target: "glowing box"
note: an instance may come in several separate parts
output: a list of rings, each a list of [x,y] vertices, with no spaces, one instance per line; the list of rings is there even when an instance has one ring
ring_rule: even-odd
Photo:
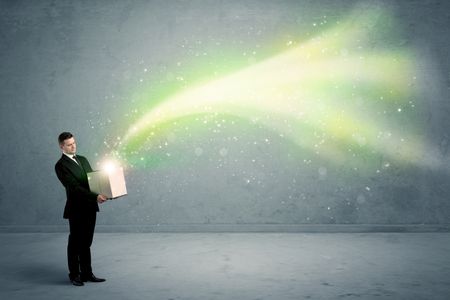
[[[118,167],[113,169],[96,171],[91,172],[87,173],[90,191],[98,194],[102,194],[111,199],[117,198],[123,196],[127,194],[125,179],[123,169],[124,168]]]

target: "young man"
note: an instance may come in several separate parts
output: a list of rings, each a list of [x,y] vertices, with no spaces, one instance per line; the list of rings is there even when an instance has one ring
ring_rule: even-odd
[[[92,243],[96,220],[96,215],[99,210],[98,203],[104,203],[108,197],[90,192],[87,175],[92,169],[87,159],[83,156],[75,155],[76,151],[76,144],[74,136],[68,132],[64,132],[59,135],[58,139],[59,145],[62,151],[62,155],[54,167],[58,178],[66,189],[67,198],[63,217],[69,220],[70,232],[68,240],[67,252],[69,273],[69,278],[73,285],[78,286],[83,286],[85,282],[103,282],[105,279],[95,277],[92,272],[90,247]]]

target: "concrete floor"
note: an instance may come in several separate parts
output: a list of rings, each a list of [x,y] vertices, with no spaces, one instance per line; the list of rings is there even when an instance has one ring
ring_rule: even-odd
[[[167,299],[247,299],[251,300],[264,299],[450,299],[450,233],[274,233],[96,233],[92,250],[94,273],[98,276],[107,278],[106,283],[89,283],[83,287],[73,287],[67,279],[65,246],[67,238],[66,233],[2,233],[0,249],[0,299]]]

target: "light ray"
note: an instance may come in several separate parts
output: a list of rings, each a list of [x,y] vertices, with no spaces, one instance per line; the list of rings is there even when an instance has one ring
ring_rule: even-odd
[[[408,106],[408,102],[416,93],[414,76],[416,69],[412,52],[407,49],[371,49],[369,45],[376,29],[374,23],[387,16],[381,8],[374,8],[362,14],[358,9],[358,15],[352,15],[344,22],[308,41],[285,52],[223,77],[188,88],[165,99],[153,107],[131,126],[122,139],[118,154],[126,159],[135,155],[163,128],[172,122],[194,115],[211,114],[227,115],[249,120],[255,120],[263,126],[284,136],[300,147],[336,163],[344,162],[348,157],[349,148],[382,156],[399,163],[410,163],[420,158],[424,152],[420,128],[415,119],[416,111]],[[313,132],[322,132],[319,138]]]

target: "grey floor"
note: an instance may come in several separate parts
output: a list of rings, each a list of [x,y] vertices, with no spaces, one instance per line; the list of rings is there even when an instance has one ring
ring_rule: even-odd
[[[444,233],[329,233],[96,233],[92,250],[94,274],[108,278],[105,283],[89,283],[83,287],[74,287],[68,283],[65,252],[67,233],[1,233],[0,238],[0,299],[227,299],[409,299],[450,299],[450,233]]]

